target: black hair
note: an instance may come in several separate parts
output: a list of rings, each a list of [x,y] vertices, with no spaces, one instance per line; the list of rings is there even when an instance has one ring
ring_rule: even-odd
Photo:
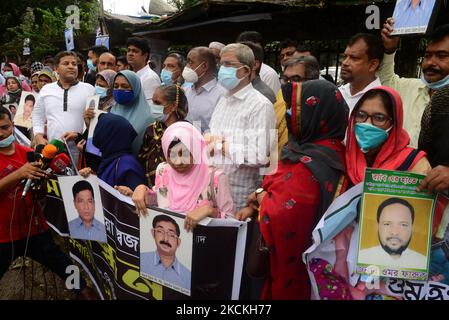
[[[410,211],[412,223],[413,225],[414,219],[414,209],[412,205],[407,201],[403,199],[399,198],[388,198],[379,205],[377,212],[377,221],[379,224],[381,214],[384,208],[390,205],[395,204],[400,204],[408,208]]]
[[[362,40],[366,43],[367,47],[368,48],[366,53],[367,53],[369,60],[378,59],[379,61],[379,66],[383,59],[384,51],[384,46],[382,41],[380,37],[372,34],[364,33],[359,33],[355,35],[348,41],[348,46],[351,46],[357,42],[357,41]]]
[[[434,42],[438,42],[449,36],[449,24],[445,24],[440,26],[431,33],[429,34],[428,39],[430,43]]]
[[[82,191],[86,190],[90,190],[93,198],[94,198],[94,191],[92,186],[88,181],[84,180],[80,180],[74,184],[72,188],[73,198],[75,199],[77,194]]]
[[[250,41],[251,42],[257,43],[263,46],[263,38],[261,34],[259,32],[255,31],[245,31],[241,33],[240,33],[236,40],[236,42]]]
[[[371,89],[364,94],[357,103],[355,107],[354,106],[354,110],[358,110],[363,103],[367,100],[372,99],[377,97],[381,98],[382,101],[386,109],[388,114],[392,119],[393,122],[395,122],[396,114],[393,105],[393,101],[394,99],[390,94],[383,90],[379,89]]]
[[[150,47],[148,42],[145,38],[135,37],[130,37],[132,38],[128,38],[126,45],[128,47],[131,45],[135,46],[143,52],[143,54],[148,54],[147,60],[149,60],[150,54]]]
[[[88,51],[92,51],[98,58],[102,53],[109,52],[108,48],[102,45],[96,45],[98,46],[93,46],[88,49]]]
[[[30,94],[25,97],[25,102],[28,101],[33,101],[33,103],[35,103],[35,99],[34,95]]]
[[[124,64],[124,65],[128,65],[128,62],[126,56],[120,56],[116,58],[116,63],[120,62]]]
[[[3,106],[0,106],[0,119],[4,119],[5,117],[6,116],[11,122],[12,120],[12,118],[11,111],[7,109]]]
[[[60,51],[55,57],[54,61],[56,65],[59,65],[60,61],[63,57],[70,56],[72,56],[78,59],[78,56],[76,52],[72,51]],[[78,61],[77,62],[78,64]]]
[[[297,48],[298,46],[298,42],[295,40],[288,38],[286,39],[285,39],[280,43],[279,48],[281,50],[289,47],[293,47]]]
[[[155,217],[152,222],[152,227],[155,228],[156,228],[157,223],[158,223],[163,221],[173,223],[176,229],[176,233],[179,238],[180,234],[180,229],[178,225],[175,220],[171,217],[167,215],[162,214]]]

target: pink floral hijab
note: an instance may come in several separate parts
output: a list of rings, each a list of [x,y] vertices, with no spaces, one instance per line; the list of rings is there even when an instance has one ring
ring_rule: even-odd
[[[162,148],[166,159],[168,158],[169,146],[175,140],[182,142],[189,151],[193,157],[194,165],[190,171],[183,174],[179,173],[168,164],[164,173],[167,184],[168,191],[169,209],[178,212],[186,213],[192,210],[196,207],[197,201],[200,195],[209,182],[209,174],[208,163],[206,153],[206,144],[202,135],[194,126],[187,122],[180,121],[173,124],[166,129],[162,138]]]

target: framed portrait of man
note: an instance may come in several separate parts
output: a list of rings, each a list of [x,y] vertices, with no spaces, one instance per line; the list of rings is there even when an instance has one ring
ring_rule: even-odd
[[[193,245],[193,234],[184,230],[184,218],[180,215],[163,210],[148,209],[149,214],[144,217],[140,217],[140,268],[141,276],[177,291],[190,296],[191,292],[192,251]]]
[[[397,0],[393,15],[394,22],[392,35],[415,34],[426,33],[428,29],[432,24],[437,10],[438,4],[437,0]]]
[[[86,178],[79,176],[74,176],[58,177],[62,196],[67,217],[70,237],[76,239],[88,240],[102,242],[107,242],[107,238],[104,219],[103,208],[98,181],[98,179],[94,174]]]
[[[27,92],[23,91],[21,97],[16,113],[14,117],[14,123],[16,126],[23,127],[28,129],[32,128],[32,114],[35,104],[37,100],[37,94],[31,92]]]

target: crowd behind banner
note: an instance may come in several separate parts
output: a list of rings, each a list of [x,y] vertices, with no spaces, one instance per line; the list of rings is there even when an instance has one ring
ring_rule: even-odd
[[[449,82],[449,25],[432,25],[440,4],[411,1],[409,7],[398,1],[393,17],[386,20],[380,33],[358,33],[348,40],[337,80],[321,74],[319,63],[312,49],[291,38],[280,43],[280,73],[264,63],[263,36],[257,31],[243,31],[233,43],[225,44],[216,41],[184,52],[168,51],[160,72],[155,71],[148,39],[133,36],[126,40],[126,56],[119,56],[100,44],[87,49],[87,56],[75,51],[64,51],[21,68],[9,60],[3,64],[0,91],[0,206],[7,212],[0,220],[0,278],[17,256],[27,256],[42,263],[65,280],[69,276],[63,271],[72,262],[53,241],[48,226],[67,239],[71,257],[83,267],[94,284],[95,291],[83,279],[75,292],[88,300],[97,294],[102,299],[334,299],[446,299],[449,275],[448,222],[449,156],[447,143]],[[395,60],[401,34],[419,33],[427,38],[421,78],[404,78],[395,73]]]

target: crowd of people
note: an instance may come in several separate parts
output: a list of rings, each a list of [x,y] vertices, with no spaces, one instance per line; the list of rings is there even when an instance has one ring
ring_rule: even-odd
[[[389,35],[394,31],[394,19],[388,18],[380,34],[357,33],[348,41],[341,64],[341,78],[344,84],[338,87],[320,72],[319,62],[310,49],[290,38],[280,44],[280,74],[265,63],[262,36],[256,31],[245,31],[227,45],[215,41],[206,46],[192,48],[185,57],[176,51],[167,53],[159,75],[149,66],[150,48],[146,39],[135,37],[127,39],[127,57],[118,57],[103,46],[89,48],[87,60],[78,52],[61,51],[54,58],[32,63],[30,77],[23,76],[16,64],[7,61],[1,70],[3,82],[0,89],[0,206],[5,210],[0,219],[0,278],[17,255],[26,254],[48,266],[63,278],[67,276],[61,270],[70,261],[53,243],[41,211],[30,192],[26,197],[26,210],[18,210],[24,179],[37,179],[46,174],[35,163],[27,161],[26,152],[30,150],[14,141],[14,113],[9,106],[18,103],[23,92],[32,91],[38,96],[32,112],[32,126],[28,131],[32,146],[46,144],[53,139],[65,139],[82,176],[95,175],[133,200],[138,215],[146,215],[148,205],[153,205],[186,215],[184,229],[191,232],[204,217],[245,220],[252,218],[269,254],[269,273],[264,278],[263,288],[250,297],[261,299],[309,299],[311,295],[309,275],[301,257],[312,242],[311,232],[333,200],[352,186],[363,182],[366,167],[426,174],[420,188],[445,193],[449,187],[449,154],[444,134],[449,126],[444,108],[449,86],[449,25],[439,26],[429,37],[422,63],[422,78],[404,78],[394,72],[395,53],[401,38]],[[92,143],[101,152],[95,155],[86,150],[88,127],[96,115],[99,120],[94,130]],[[100,95],[99,109],[86,108],[86,100],[93,95]],[[90,293],[84,282],[80,292],[89,298]],[[25,241],[30,247],[23,253]],[[31,220],[32,214],[40,219]]]

